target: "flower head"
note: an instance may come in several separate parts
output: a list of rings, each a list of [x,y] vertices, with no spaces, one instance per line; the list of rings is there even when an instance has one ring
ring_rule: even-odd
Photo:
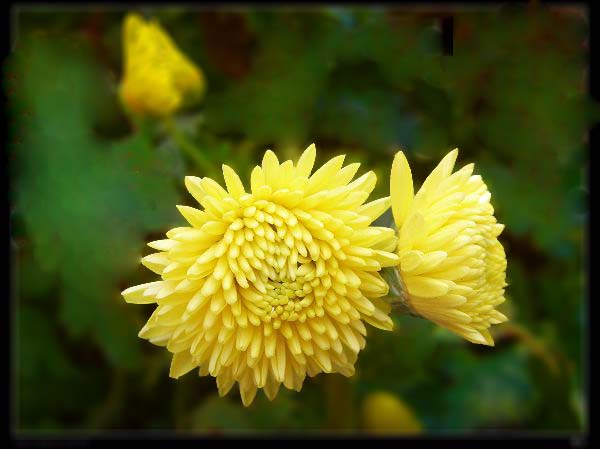
[[[386,434],[390,433],[405,434],[416,434],[421,432],[422,428],[421,423],[412,410],[407,404],[394,394],[384,391],[379,391],[369,394],[364,400],[361,408],[362,422],[364,429],[371,433]]]
[[[273,152],[266,151],[261,165],[251,172],[250,193],[246,190],[239,177],[230,167],[223,165],[226,190],[210,178],[185,177],[186,187],[204,210],[183,206],[177,207],[191,226],[172,229],[166,234],[169,239],[152,242],[149,246],[159,251],[142,259],[143,264],[161,276],[162,280],[129,288],[122,293],[127,302],[159,304],[139,335],[173,352],[170,376],[176,378],[195,368],[203,375],[215,375],[220,395],[226,394],[235,382],[239,383],[243,404],[251,403],[258,388],[263,388],[268,399],[274,398],[281,384],[290,389],[300,390],[306,375],[313,376],[322,372],[352,376],[357,355],[365,344],[366,329],[362,321],[388,331],[394,326],[388,315],[391,307],[379,298],[387,293],[389,287],[377,272],[383,267],[397,264],[399,259],[394,253],[396,238],[392,229],[369,225],[389,207],[389,197],[363,204],[375,186],[377,176],[371,171],[351,182],[359,167],[357,163],[343,167],[344,155],[333,158],[311,175],[316,153],[312,144],[295,164],[290,160],[280,163]]]
[[[418,314],[460,335],[471,342],[493,346],[494,342],[488,330],[490,326],[508,319],[494,308],[504,301],[505,273],[507,263],[503,247],[497,238],[505,227],[496,221],[493,208],[490,203],[490,193],[480,175],[472,175],[474,164],[469,164],[452,174],[458,150],[453,150],[444,158],[428,177],[418,192],[414,195],[411,171],[403,152],[398,152],[395,156],[391,172],[391,188],[392,210],[398,233],[399,274],[404,288],[408,307]]]
[[[205,89],[204,77],[200,69],[193,64],[187,57],[180,52],[173,41],[156,21],[147,22],[136,14],[128,14],[124,23],[123,39],[124,49],[124,75],[120,88],[120,95],[123,102],[129,109],[140,115],[167,116],[179,109],[188,97],[199,98]]]

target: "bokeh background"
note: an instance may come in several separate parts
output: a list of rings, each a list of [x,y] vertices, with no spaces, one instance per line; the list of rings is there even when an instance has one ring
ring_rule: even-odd
[[[316,7],[300,9],[237,8],[233,9],[147,8],[135,11],[158,19],[184,53],[202,69],[208,82],[203,102],[174,116],[178,139],[158,121],[139,124],[126,115],[116,92],[122,73],[122,22],[128,10],[14,7],[12,49],[4,69],[4,87],[9,100],[9,151],[12,275],[14,426],[19,431],[162,429],[214,434],[244,431],[370,431],[383,419],[397,430],[427,433],[522,430],[582,432],[587,428],[585,375],[586,290],[584,247],[587,216],[587,132],[600,116],[587,91],[587,10],[578,6],[543,8],[534,4],[521,7],[496,6],[483,9]],[[495,349],[470,344],[422,319],[397,315],[393,334],[370,328],[365,350],[359,355],[356,376],[322,375],[307,379],[300,394],[283,389],[271,404],[260,391],[251,407],[243,408],[236,387],[223,399],[218,398],[214,378],[189,374],[176,381],[168,377],[170,353],[136,337],[153,307],[126,305],[119,294],[123,288],[155,279],[138,261],[152,250],[144,245],[184,222],[174,205],[194,203],[182,184],[185,175],[210,176],[221,182],[220,163],[232,165],[245,179],[268,147],[282,158],[294,157],[315,141],[320,163],[341,152],[379,175],[375,197],[387,195],[392,156],[399,148],[407,152],[417,186],[450,149],[459,147],[458,165],[474,162],[490,188],[497,217],[507,227],[501,237],[508,259],[507,301],[500,308],[512,321],[494,327]],[[189,151],[199,151],[207,164],[199,164]],[[182,149],[182,138],[194,148]]]

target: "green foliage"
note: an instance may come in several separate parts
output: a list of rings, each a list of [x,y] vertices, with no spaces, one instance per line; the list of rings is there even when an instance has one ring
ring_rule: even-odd
[[[231,398],[221,398],[216,394],[207,397],[191,414],[191,430],[206,433],[218,433],[230,431],[246,433],[260,431],[286,430],[294,423],[293,412],[295,403],[292,399],[289,392],[284,392],[270,403],[261,393],[250,407],[246,408],[238,401]]]
[[[219,433],[225,431],[246,431],[252,428],[247,415],[242,407],[233,403],[229,400],[220,398],[218,395],[212,395],[204,400],[202,404],[197,409],[192,412],[192,429],[201,431],[207,433]]]
[[[526,419],[530,412],[529,408],[532,400],[533,382],[527,369],[527,354],[524,348],[517,347],[503,350],[499,349],[497,354],[478,357],[466,351],[453,354],[453,360],[448,360],[445,368],[449,386],[444,396],[444,418],[441,424],[443,430],[453,431],[479,427],[484,428],[491,425],[497,428],[519,427],[519,423]]]
[[[17,45],[5,69],[5,86],[10,102],[10,195],[14,277],[16,402],[19,429],[168,428],[217,435],[232,432],[306,431],[356,429],[362,400],[373,391],[391,391],[411,406],[428,432],[503,429],[580,430],[585,423],[582,338],[586,326],[583,267],[583,224],[588,215],[586,132],[600,117],[600,109],[585,93],[587,23],[574,13],[533,10],[529,12],[455,12],[454,55],[442,55],[439,22],[434,14],[402,11],[390,8],[322,7],[299,11],[292,8],[213,11],[147,7],[140,12],[158,18],[184,52],[204,70],[208,88],[204,104],[173,117],[171,132],[163,122],[138,122],[125,115],[115,93],[122,69],[121,23],[125,12],[94,10],[64,13],[23,8],[19,13]],[[282,390],[272,403],[260,391],[250,408],[243,408],[235,386],[226,398],[217,398],[214,380],[191,374],[176,381],[168,377],[169,354],[135,336],[153,309],[125,305],[119,294],[125,287],[155,279],[139,265],[145,243],[184,223],[174,205],[195,203],[183,189],[184,175],[210,176],[221,182],[221,163],[234,167],[245,181],[267,147],[285,158],[294,157],[312,141],[320,148],[319,162],[340,153],[376,172],[379,182],[372,197],[387,195],[390,163],[398,148],[407,152],[417,187],[448,149],[460,148],[458,166],[472,162],[489,187],[498,220],[507,226],[500,238],[508,254],[508,301],[502,307],[512,321],[493,330],[497,347],[479,348],[422,319],[396,315],[393,333],[369,328],[366,349],[360,353],[353,378],[330,375],[307,379],[301,393]]]
[[[16,116],[15,136],[18,140],[12,150],[15,155],[14,191],[15,211],[22,219],[31,242],[32,260],[24,274],[23,284],[34,283],[38,272],[43,276],[51,274],[58,278],[61,299],[60,320],[65,329],[75,337],[90,332],[105,351],[110,362],[132,368],[140,363],[139,346],[135,339],[134,321],[119,298],[118,281],[124,273],[130,273],[136,268],[145,233],[165,226],[176,197],[172,183],[159,183],[164,172],[161,163],[155,156],[150,137],[142,132],[114,143],[101,140],[94,133],[95,107],[107,92],[107,86],[101,84],[97,68],[84,58],[80,49],[56,45],[37,39],[17,53],[10,70],[20,74],[17,86],[17,106],[22,112]]]

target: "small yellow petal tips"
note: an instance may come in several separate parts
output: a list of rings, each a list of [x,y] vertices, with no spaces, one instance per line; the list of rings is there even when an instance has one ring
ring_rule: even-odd
[[[295,164],[290,160],[280,163],[274,152],[266,151],[261,165],[253,168],[248,189],[231,167],[222,166],[226,189],[210,178],[185,177],[185,186],[200,205],[200,209],[184,206],[177,206],[190,225],[169,230],[166,238],[148,244],[158,252],[142,258],[143,265],[161,276],[162,280],[129,288],[122,293],[126,301],[132,303],[156,303],[157,307],[139,335],[157,345],[165,346],[173,355],[170,376],[176,378],[197,367],[200,374],[216,376],[219,393],[223,396],[238,381],[243,404],[250,405],[259,387],[270,400],[275,397],[281,385],[299,391],[306,376],[314,376],[320,372],[353,375],[358,353],[365,345],[366,328],[363,322],[391,331],[390,306],[379,298],[388,293],[388,286],[378,273],[382,267],[398,265],[399,257],[393,253],[397,240],[392,229],[369,225],[389,207],[389,197],[365,203],[376,182],[376,175],[369,171],[352,182],[360,164],[343,165],[344,156],[335,157],[311,174],[316,156],[315,145],[310,145]]]
[[[398,232],[398,242],[397,253],[400,259],[398,272],[402,282],[408,307],[414,312],[462,336],[470,342],[493,346],[494,342],[488,330],[490,326],[508,319],[494,308],[504,301],[505,275],[507,263],[503,247],[497,238],[505,227],[496,221],[490,199],[491,195],[481,177],[473,174],[473,164],[469,164],[456,172],[452,172],[458,153],[456,149],[445,156],[428,177],[418,192],[414,196],[411,171],[403,152],[398,152],[394,159],[391,172],[391,190],[392,209]]]
[[[166,32],[155,21],[147,22],[137,14],[128,14],[125,19],[123,29],[124,73],[119,92],[121,100],[127,109],[136,114],[162,117],[170,115],[178,109],[190,98],[199,99],[205,90],[205,81],[202,71],[180,52]]]

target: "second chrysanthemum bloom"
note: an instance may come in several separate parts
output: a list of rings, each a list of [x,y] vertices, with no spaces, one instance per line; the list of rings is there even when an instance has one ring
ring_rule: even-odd
[[[415,196],[411,171],[403,152],[399,152],[394,159],[391,174],[391,188],[392,210],[399,236],[397,252],[401,260],[397,271],[402,290],[403,305],[412,312],[430,320],[460,335],[471,342],[493,346],[494,342],[488,330],[490,326],[508,319],[494,308],[504,301],[506,261],[504,250],[497,238],[505,227],[497,222],[490,201],[491,196],[481,176],[472,174],[474,166],[470,164],[452,174],[458,151],[453,149],[439,164],[428,177]]]
[[[171,38],[156,20],[146,21],[141,16],[132,13],[126,16],[123,28],[123,45],[124,73],[119,92],[122,101],[127,108],[136,114],[160,117],[169,116],[186,103],[201,98],[205,89],[205,80],[202,71],[185,55],[177,47]]]
[[[364,204],[376,183],[376,175],[371,171],[352,181],[359,167],[357,163],[343,167],[344,156],[336,156],[311,175],[317,151],[312,144],[295,164],[290,160],[280,163],[274,153],[267,151],[260,166],[253,168],[249,193],[235,172],[227,166],[222,166],[227,190],[209,178],[186,177],[186,186],[204,210],[179,205],[179,210],[192,226],[173,229],[167,233],[168,239],[149,243],[158,252],[144,258],[142,263],[162,277],[160,281],[133,287],[122,292],[126,301],[134,303],[157,303],[158,307],[139,335],[173,352],[171,376],[178,377],[195,368],[203,375],[215,375],[220,394],[226,394],[236,381],[245,405],[251,404],[258,388],[263,388],[269,400],[274,397],[282,383],[289,389],[300,390],[306,375],[313,376],[321,372],[353,375],[358,352],[364,347],[366,331],[363,321],[388,331],[394,326],[388,315],[391,307],[378,298],[388,293],[388,286],[378,272],[383,267],[396,265],[400,259],[394,253],[396,238],[392,229],[369,225],[389,207],[389,197]]]

